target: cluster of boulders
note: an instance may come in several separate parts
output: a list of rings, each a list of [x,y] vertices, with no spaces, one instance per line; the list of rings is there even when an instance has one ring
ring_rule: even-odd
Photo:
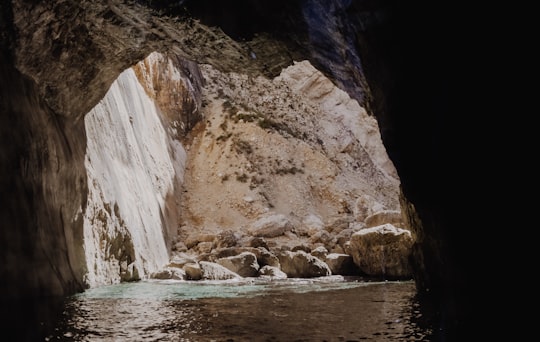
[[[409,260],[413,241],[410,231],[399,227],[403,225],[400,211],[382,210],[369,216],[362,222],[350,222],[346,219],[338,219],[323,227],[314,228],[316,224],[302,225],[302,229],[297,228],[286,216],[277,214],[265,216],[244,231],[223,231],[211,234],[206,232],[192,233],[183,240],[175,243],[173,256],[169,264],[161,270],[152,274],[150,278],[159,279],[198,280],[222,280],[249,277],[266,277],[279,279],[290,278],[310,278],[334,275],[353,276],[364,276],[389,280],[410,279],[412,275]]]

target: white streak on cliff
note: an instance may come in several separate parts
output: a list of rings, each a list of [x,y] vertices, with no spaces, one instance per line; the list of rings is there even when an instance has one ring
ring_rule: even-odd
[[[185,152],[180,144],[169,137],[161,119],[160,114],[152,99],[148,97],[132,69],[126,69],[112,85],[104,99],[86,115],[85,121],[88,144],[86,161],[89,191],[84,224],[85,249],[88,268],[86,280],[89,287],[145,277],[167,263],[169,258],[164,236],[169,228],[164,227],[167,197],[172,195],[176,185],[182,180],[185,160]]]

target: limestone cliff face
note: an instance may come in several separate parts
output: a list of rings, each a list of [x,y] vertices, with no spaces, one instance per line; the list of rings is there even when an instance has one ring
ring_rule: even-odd
[[[175,191],[182,180],[185,153],[181,145],[171,137],[173,121],[164,119],[159,108],[147,94],[137,78],[134,70],[130,68],[123,72],[113,84],[102,101],[84,117],[88,143],[85,164],[87,170],[89,191],[88,202],[84,215],[84,243],[88,268],[84,281],[90,286],[94,286],[140,279],[162,267],[169,259],[166,241],[176,218]]]

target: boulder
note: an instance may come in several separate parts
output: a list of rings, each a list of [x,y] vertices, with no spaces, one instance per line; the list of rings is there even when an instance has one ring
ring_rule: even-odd
[[[364,222],[367,228],[379,226],[385,224],[391,224],[397,227],[404,228],[404,223],[402,219],[401,211],[397,210],[383,210],[375,213],[367,217]]]
[[[228,248],[225,248],[215,251],[211,254],[206,255],[202,260],[215,262],[219,259],[233,256],[238,255],[244,252],[248,252],[253,253],[257,257],[257,261],[260,266],[268,265],[278,267],[280,267],[279,259],[273,253],[269,252],[266,248],[260,247],[256,248],[252,247],[232,247]]]
[[[303,218],[301,225],[295,228],[297,235],[302,236],[310,236],[323,229],[324,229],[324,224],[322,220],[318,215],[310,214]]]
[[[202,271],[200,265],[197,263],[188,263],[183,266],[183,269],[186,275],[186,279],[189,280],[198,280],[202,279]]]
[[[268,277],[278,279],[286,279],[288,275],[279,269],[279,268],[272,266],[267,265],[260,268],[258,274],[262,277]]]
[[[330,233],[325,230],[321,230],[316,233],[310,237],[309,242],[313,244],[321,244],[328,249],[330,249],[335,245],[337,240]]]
[[[390,224],[384,224],[384,225],[363,229],[353,234],[349,243],[345,247],[345,251],[352,256],[355,264],[367,275],[379,277],[386,279],[410,279],[412,276],[412,270],[409,262],[409,258],[411,254],[413,241],[410,231],[398,228]]]
[[[343,215],[338,215],[340,216],[335,216],[329,219],[327,224],[325,225],[324,229],[330,233],[335,234],[337,234],[343,230],[348,228],[351,222],[351,218],[349,216]]]
[[[366,194],[363,194],[357,199],[354,205],[353,210],[354,219],[361,222],[365,220],[369,216],[376,212],[384,209],[383,205],[377,202],[373,197]]]
[[[330,253],[323,259],[329,267],[333,275],[345,275],[343,276],[360,275],[360,270],[354,262],[353,257],[347,254],[334,253]]]
[[[260,266],[270,266],[277,267],[279,270],[281,267],[279,260],[277,256],[266,249],[261,247],[255,249],[259,252],[254,252],[256,256],[257,254],[258,261]]]
[[[265,216],[254,222],[252,226],[249,230],[249,233],[253,236],[267,238],[272,238],[284,235],[287,232],[293,230],[293,225],[285,215],[279,214],[273,214],[275,215]]]
[[[236,246],[238,242],[238,238],[235,232],[234,232],[230,230],[226,230],[228,231],[223,231],[217,234],[214,240],[214,248],[224,248]]]
[[[259,266],[256,255],[252,253],[248,252],[243,252],[238,255],[222,258],[217,260],[217,263],[225,267],[235,273],[243,277],[256,277],[258,274]]]
[[[170,260],[169,267],[173,267],[182,268],[185,264],[189,263],[193,263],[197,261],[192,257],[184,253],[179,253],[181,254],[176,255]]]
[[[195,250],[202,254],[206,253],[210,253],[212,250],[214,245],[213,242],[207,241],[202,241],[204,242],[199,242],[194,249]]]
[[[262,247],[267,249],[269,248],[267,243],[265,239],[261,237],[256,236],[249,239],[248,244],[249,247],[253,247],[255,248]]]
[[[281,270],[290,278],[304,278],[319,277],[331,275],[331,271],[327,264],[318,258],[303,251],[283,251],[278,256],[281,266]]]
[[[327,248],[326,248],[323,246],[319,246],[311,251],[310,254],[324,261],[328,252]]]
[[[185,280],[186,278],[186,274],[183,269],[174,267],[167,267],[162,270],[152,273],[150,276],[151,279],[157,279],[164,280],[168,279],[181,280]]]
[[[348,228],[339,232],[334,238],[336,239],[336,243],[340,246],[343,247],[346,242],[350,241],[350,238],[354,232],[353,229]]]
[[[199,263],[202,273],[201,279],[208,280],[224,280],[241,278],[241,276],[231,271],[225,267],[219,264],[211,262],[204,261],[200,261]]]
[[[215,234],[211,234],[198,232],[193,232],[188,235],[188,236],[184,242],[184,243],[188,249],[190,249],[196,246],[201,242],[212,242],[216,239],[216,235]]]

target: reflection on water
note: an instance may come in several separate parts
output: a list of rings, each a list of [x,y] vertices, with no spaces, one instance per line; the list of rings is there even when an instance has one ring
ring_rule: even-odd
[[[420,326],[421,314],[414,300],[415,287],[413,282],[370,282],[331,277],[312,279],[291,279],[276,281],[248,280],[233,282],[152,282],[148,281],[101,287],[70,297],[64,304],[63,313],[52,331],[42,340],[57,341],[360,341],[364,340],[381,341],[429,341],[431,333],[430,327]]]

